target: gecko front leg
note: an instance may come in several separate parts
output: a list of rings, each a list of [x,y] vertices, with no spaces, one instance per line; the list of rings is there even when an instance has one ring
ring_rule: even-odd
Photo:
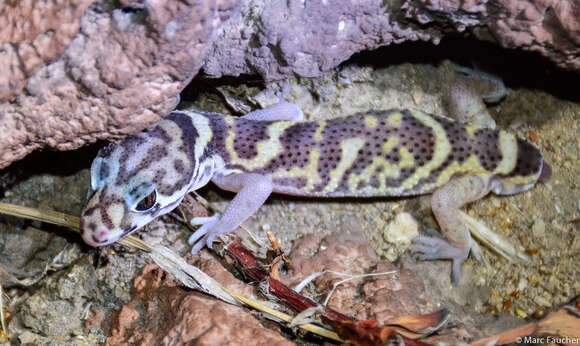
[[[484,197],[492,190],[491,177],[487,174],[468,175],[451,180],[433,193],[431,204],[434,215],[446,239],[434,237],[420,236],[415,239],[412,251],[416,253],[423,253],[418,257],[422,260],[447,259],[453,260],[453,278],[456,285],[461,281],[461,264],[468,256],[475,244],[472,239],[467,225],[462,220],[462,212],[460,208],[464,205]]]
[[[254,173],[247,173],[233,174],[225,176],[221,174],[217,173],[212,178],[212,182],[222,189],[237,193],[226,209],[223,216],[215,216],[208,218],[201,228],[200,228],[188,239],[191,245],[195,244],[192,249],[192,253],[196,253],[206,245],[211,249],[213,241],[218,235],[228,233],[233,231],[258,210],[264,203],[273,190],[272,182],[268,178],[262,175]]]
[[[244,173],[225,175],[216,172],[211,179],[221,189],[237,193],[222,217],[218,214],[208,217],[191,219],[192,225],[203,225],[191,235],[188,241],[190,245],[194,245],[191,253],[196,253],[205,245],[211,248],[213,241],[218,235],[232,232],[260,208],[273,190],[272,182],[264,176],[256,173]],[[285,101],[280,97],[279,102],[264,109],[254,111],[241,117],[243,119],[257,121],[300,121],[304,119],[304,114],[298,106]]]

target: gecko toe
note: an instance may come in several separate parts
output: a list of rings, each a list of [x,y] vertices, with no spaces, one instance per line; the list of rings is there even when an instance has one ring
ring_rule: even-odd
[[[205,232],[200,232],[201,229],[199,229],[191,235],[188,239],[188,243],[189,245],[193,245],[201,238],[205,235]]]
[[[196,254],[197,253],[202,249],[205,244],[206,243],[202,241],[198,241],[200,242],[195,243],[192,248],[191,251],[192,254]]]
[[[201,248],[205,242],[204,243],[203,238],[212,233],[212,230],[217,222],[219,221],[221,214],[216,214],[210,217],[200,217],[192,218],[190,222],[193,225],[203,225],[198,229],[189,237],[188,242],[191,246],[196,243],[196,248],[200,243],[202,244],[198,246]]]
[[[208,234],[205,239],[205,242],[208,248],[213,249],[213,242],[216,237],[219,234],[212,233],[210,234]]]
[[[454,246],[444,239],[435,237],[420,236],[413,240],[413,245],[412,252],[417,253],[422,253],[422,259],[459,259],[464,260],[467,256],[469,252],[469,248],[465,249],[460,247]]]
[[[217,213],[209,217],[195,217],[190,220],[190,224],[195,226],[200,225],[204,225],[210,223],[212,224],[216,222],[221,216],[221,214]]]
[[[414,253],[419,253],[419,260],[426,260],[449,259],[453,261],[453,280],[456,285],[460,283],[461,277],[461,263],[467,258],[471,248],[465,248],[454,246],[442,238],[421,236],[414,239],[412,251]]]
[[[452,272],[454,285],[458,285],[461,281],[461,264],[468,256],[470,249],[463,248],[454,246],[442,238],[434,237],[421,236],[414,239],[413,242],[412,252],[420,254],[418,255],[419,260],[430,260],[447,259],[452,260],[453,264]]]

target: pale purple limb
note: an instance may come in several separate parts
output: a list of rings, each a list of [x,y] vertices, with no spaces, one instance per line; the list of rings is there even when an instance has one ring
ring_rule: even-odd
[[[416,253],[421,253],[420,260],[449,259],[453,261],[453,278],[456,285],[461,281],[461,264],[468,256],[473,246],[473,242],[468,228],[461,216],[461,207],[466,204],[482,198],[491,191],[490,176],[484,174],[468,175],[453,179],[432,194],[432,210],[445,238],[421,236],[415,239],[412,251]]]
[[[299,107],[291,103],[285,101],[281,99],[278,103],[272,105],[266,108],[254,111],[247,114],[242,117],[244,119],[259,121],[301,121],[304,119],[304,115]]]
[[[435,237],[419,236],[413,240],[413,245],[412,252],[417,253],[421,253],[418,258],[421,260],[427,260],[448,259],[452,260],[452,268],[453,280],[455,284],[459,284],[461,280],[461,264],[469,255],[471,247],[469,246],[465,247],[455,246],[451,245],[447,240]]]
[[[259,209],[264,203],[272,191],[272,182],[266,177],[262,175],[254,173],[250,173],[232,174],[227,176],[217,173],[212,177],[212,181],[222,189],[235,192],[238,192],[226,209],[222,218],[210,220],[194,233],[190,239],[190,244],[196,241],[198,242],[192,247],[192,253],[195,253],[206,245],[211,249],[213,241],[218,235],[232,232]]]

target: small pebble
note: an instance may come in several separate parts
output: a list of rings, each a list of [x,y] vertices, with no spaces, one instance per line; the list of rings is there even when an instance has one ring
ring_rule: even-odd
[[[539,139],[539,134],[533,130],[529,130],[527,134],[529,140],[533,142],[537,142]]]
[[[517,289],[520,291],[524,291],[528,286],[528,281],[524,278],[523,278],[518,282],[518,286]]]
[[[552,305],[549,300],[543,297],[539,296],[538,296],[535,298],[535,302],[540,305],[547,307],[550,307]]]
[[[383,232],[383,238],[387,244],[391,245],[385,253],[384,255],[388,260],[393,261],[397,259],[400,252],[404,251],[408,247],[410,246],[412,239],[416,238],[419,234],[417,221],[408,213],[403,212],[396,215],[394,220],[388,224]]]
[[[532,231],[535,237],[543,237],[545,234],[545,230],[546,226],[542,219],[537,219],[534,223],[532,227]]]

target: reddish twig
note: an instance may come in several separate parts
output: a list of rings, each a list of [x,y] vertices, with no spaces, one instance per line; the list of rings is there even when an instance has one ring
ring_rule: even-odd
[[[391,338],[401,338],[406,345],[429,345],[415,340],[439,329],[447,320],[448,312],[443,310],[427,315],[417,315],[400,318],[388,325],[380,326],[378,322],[374,320],[359,321],[330,308],[323,306],[309,298],[302,295],[270,276],[268,271],[258,263],[250,251],[244,247],[240,241],[235,241],[227,247],[227,252],[234,261],[234,266],[249,280],[259,283],[266,296],[274,297],[295,311],[300,312],[310,308],[320,308],[319,312],[321,321],[333,327],[340,336],[357,345],[383,345],[385,341]]]

